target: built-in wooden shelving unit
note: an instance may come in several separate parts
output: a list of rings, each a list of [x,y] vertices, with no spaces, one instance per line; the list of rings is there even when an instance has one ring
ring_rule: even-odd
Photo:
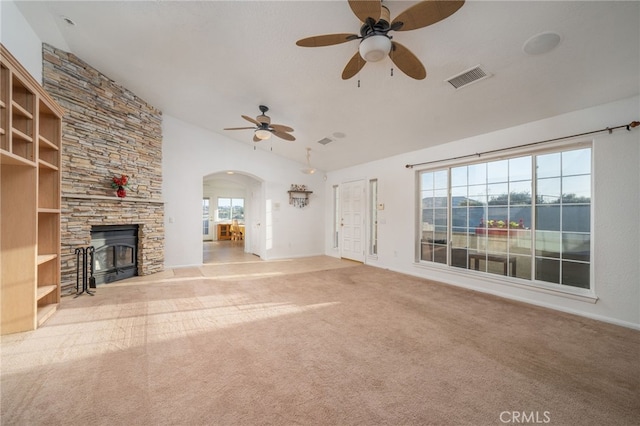
[[[0,334],[7,334],[35,329],[54,313],[60,301],[60,175],[61,119],[63,111],[10,53],[0,43],[0,164],[1,182],[0,219],[1,311]]]

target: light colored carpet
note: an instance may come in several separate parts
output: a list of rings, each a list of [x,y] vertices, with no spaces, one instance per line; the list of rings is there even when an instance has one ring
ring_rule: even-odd
[[[553,425],[637,425],[640,421],[640,332],[349,262],[321,257],[277,262],[245,262],[174,270],[98,287],[96,296],[64,297],[60,311],[37,331],[2,337],[1,425],[381,425],[495,425],[540,422]]]

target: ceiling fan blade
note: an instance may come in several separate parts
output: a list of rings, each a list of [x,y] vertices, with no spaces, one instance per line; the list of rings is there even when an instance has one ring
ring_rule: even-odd
[[[361,22],[366,22],[368,17],[374,19],[374,23],[378,21],[381,15],[381,0],[349,0],[348,2],[351,9]]]
[[[354,76],[363,68],[366,62],[360,55],[357,51],[354,56],[350,60],[345,67],[342,74],[342,80],[346,80]]]
[[[408,8],[398,15],[393,21],[391,25],[401,22],[404,24],[396,31],[405,31],[412,30],[428,26],[438,22],[450,16],[462,7],[465,2],[464,0],[449,0],[445,1],[429,0],[424,0]]]
[[[303,47],[319,47],[326,46],[335,45],[343,43],[357,39],[359,37],[355,34],[345,33],[338,34],[333,34],[313,36],[296,41],[296,45]]]
[[[253,138],[253,142],[259,142],[262,140],[260,139],[254,134]]]
[[[241,130],[250,129],[255,130],[255,127],[237,127],[235,128],[225,128],[222,130]]]
[[[418,58],[408,49],[402,45],[396,42],[392,42],[392,48],[389,54],[389,56],[395,65],[408,76],[418,80],[423,80],[426,76],[426,70]]]
[[[295,137],[292,135],[289,134],[289,133],[273,130],[275,131],[272,131],[273,134],[278,137],[289,141],[295,141]]]
[[[269,126],[275,130],[275,131],[284,132],[293,132],[294,130],[294,129],[288,126],[277,124],[272,124]]]
[[[257,126],[261,126],[261,123],[252,118],[245,115],[242,115],[241,117],[248,121],[257,125]]]

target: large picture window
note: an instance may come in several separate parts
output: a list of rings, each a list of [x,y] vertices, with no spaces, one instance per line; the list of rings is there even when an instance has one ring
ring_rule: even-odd
[[[482,272],[566,286],[590,289],[591,241],[591,147],[557,152],[521,156],[493,161],[455,166],[444,169],[422,171],[419,175],[419,187],[421,211],[419,257],[421,261],[445,264],[451,267],[477,270]]]

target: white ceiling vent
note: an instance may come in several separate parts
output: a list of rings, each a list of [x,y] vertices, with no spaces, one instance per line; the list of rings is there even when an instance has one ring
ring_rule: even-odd
[[[491,75],[487,73],[478,65],[474,67],[452,77],[446,80],[449,83],[456,89],[458,89],[481,80],[485,79],[490,77]]]
[[[331,142],[333,141],[333,140],[326,137],[318,141],[319,144],[326,145]]]

